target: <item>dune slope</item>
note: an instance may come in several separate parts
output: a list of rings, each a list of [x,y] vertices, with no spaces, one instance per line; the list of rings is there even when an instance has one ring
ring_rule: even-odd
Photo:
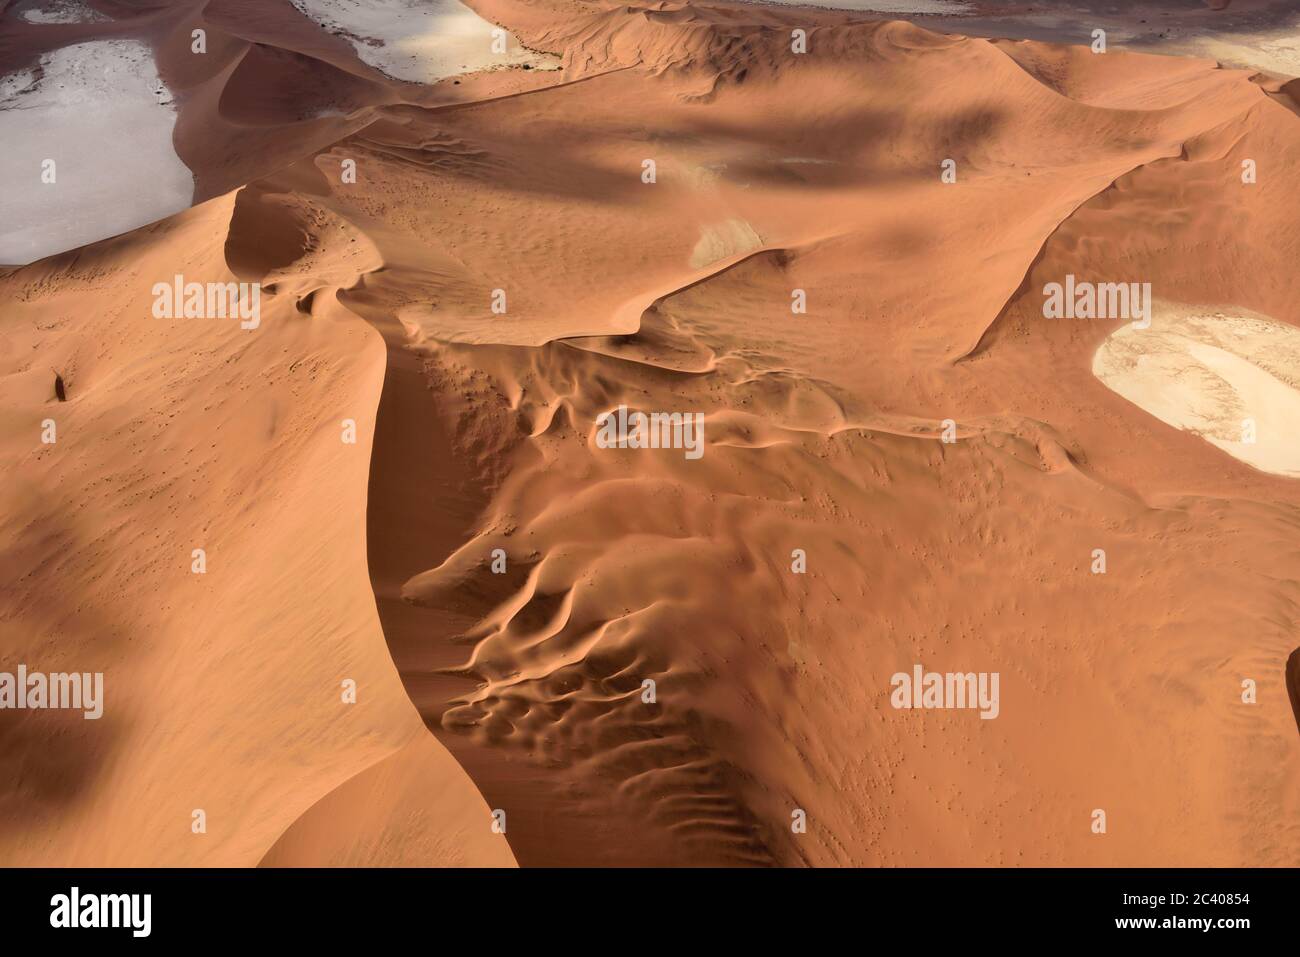
[[[1130,406],[1091,376],[1092,355],[1117,321],[1045,321],[1040,288],[1053,275],[1153,280],[1162,296],[1233,304],[1295,323],[1291,238],[1277,197],[1293,183],[1300,129],[1246,74],[1162,57],[1090,55],[937,36],[901,23],[863,24],[812,38],[819,55],[796,58],[769,19],[698,11],[592,27],[603,66],[632,65],[574,84],[453,110],[394,109],[310,163],[260,184],[267,197],[307,192],[368,235],[386,264],[339,299],[382,332],[390,353],[371,469],[370,566],[386,636],[413,700],[495,807],[508,812],[510,845],[525,864],[1020,864],[1283,863],[1295,857],[1296,744],[1284,673],[1296,608],[1295,489]],[[999,671],[1005,694],[999,719],[892,709],[889,677],[919,661],[932,670]],[[616,407],[705,413],[705,451],[600,449],[596,417]],[[1273,172],[1247,190],[1238,175],[1242,155],[1266,156]],[[336,181],[345,157],[367,172],[364,189]],[[1217,235],[1232,264],[1205,263],[1204,236]],[[1258,704],[1240,701],[1243,679],[1259,684]],[[1108,811],[1108,834],[1090,831],[1094,809]],[[941,159],[956,160],[957,183],[942,182]],[[945,418],[958,424],[955,445],[939,440]],[[1110,569],[1093,574],[1094,549],[1106,550]],[[794,291],[806,293],[807,313],[791,312]]]
[[[1300,320],[1294,197],[1300,177],[1300,123],[1278,84],[1204,60],[947,35],[857,12],[775,6],[472,1],[469,7],[559,70],[524,69],[518,47],[495,67],[421,86],[405,70],[435,70],[436,50],[361,50],[394,23],[358,34],[316,2],[217,0],[201,11],[221,40],[203,72],[163,43],[159,72],[183,90],[174,139],[206,203],[156,224],[0,276],[6,471],[20,476],[0,513],[10,546],[6,658],[101,663],[123,705],[99,723],[0,713],[10,785],[0,799],[26,827],[0,834],[3,862],[578,865],[1286,865],[1300,860],[1300,722],[1295,665],[1300,606],[1300,484],[1275,459],[1237,455],[1204,423],[1254,417],[1277,453],[1294,383],[1276,355],[1269,389],[1219,353],[1258,369],[1263,332],[1214,318],[1267,316],[1269,343],[1288,342]],[[150,286],[178,274],[261,284],[261,324],[153,318]],[[997,713],[895,708],[890,679],[915,668],[1000,676]],[[1148,285],[1158,324],[1142,335],[1130,315],[1049,319],[1044,290],[1068,282]],[[611,449],[601,423],[618,410],[703,417],[703,444]],[[1178,382],[1176,409],[1149,374],[1123,386],[1093,363],[1122,350],[1117,366],[1154,369]],[[1168,331],[1160,316],[1201,316],[1196,335]],[[1180,356],[1218,341],[1193,378]],[[39,422],[53,414],[61,439],[40,446]],[[206,836],[188,828],[195,807],[209,810]],[[207,548],[209,571],[188,571],[194,547]]]

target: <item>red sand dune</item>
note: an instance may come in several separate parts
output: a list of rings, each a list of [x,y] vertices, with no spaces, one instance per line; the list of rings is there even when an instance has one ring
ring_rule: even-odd
[[[492,70],[423,86],[392,79],[286,2],[219,0],[113,21],[148,38],[177,101],[176,154],[195,172],[195,207],[156,224],[14,268],[0,278],[5,542],[4,661],[106,672],[106,718],[0,711],[0,864],[1294,865],[1300,858],[1300,748],[1295,659],[1300,601],[1300,484],[1252,466],[1116,394],[1093,374],[1093,356],[1123,320],[1045,320],[1042,287],[1061,278],[1150,282],[1157,300],[1300,325],[1299,139],[1293,80],[1198,59],[1017,40],[972,39],[860,13],[767,6],[475,0],[473,8],[564,68]],[[262,323],[153,318],[151,285],[174,276],[262,283]],[[891,675],[925,669],[1000,674],[998,717],[891,707]],[[597,417],[617,407],[705,414],[704,454],[599,447]],[[206,59],[188,54],[191,25],[210,30]],[[1288,387],[1300,389],[1300,365],[1275,356]],[[190,574],[193,547],[207,548],[212,571]],[[191,833],[191,809],[208,810],[208,834]],[[358,681],[358,703],[340,703],[342,679]],[[807,30],[808,53],[791,53],[791,30]],[[356,420],[357,444],[340,442],[341,420]],[[48,416],[61,438],[38,444]]]

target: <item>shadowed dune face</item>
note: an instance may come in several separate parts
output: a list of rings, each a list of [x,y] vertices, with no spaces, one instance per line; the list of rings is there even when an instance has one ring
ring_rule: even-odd
[[[1290,0],[1148,0],[1134,4],[1118,4],[1093,0],[1040,0],[1032,4],[1011,4],[990,0],[973,0],[960,15],[951,16],[939,11],[917,18],[927,28],[969,35],[1087,45],[1095,41],[1095,30],[1104,30],[1108,49],[1216,59],[1227,67],[1265,71],[1277,76],[1292,77],[1300,73],[1300,12]]]
[[[1286,685],[1291,704],[1295,717],[1298,731],[1300,731],[1300,647],[1288,657],[1286,671]]]
[[[419,88],[403,71],[434,68],[437,50],[366,50],[395,25],[379,17],[357,32],[315,0],[221,0],[190,11],[212,28],[212,56],[199,70],[160,37],[184,24],[151,11],[160,75],[180,92],[174,144],[210,202],[162,223],[0,276],[4,461],[29,478],[0,511],[12,587],[0,610],[17,635],[5,655],[103,665],[131,706],[91,730],[27,715],[1,722],[0,806],[38,822],[25,833],[0,832],[0,861],[357,865],[1277,865],[1299,853],[1300,781],[1295,635],[1300,622],[1300,489],[1283,457],[1300,293],[1294,213],[1300,129],[1282,86],[1204,61],[964,38],[831,10],[482,0],[472,10],[564,69],[499,69]],[[150,316],[149,287],[182,271],[195,280],[261,282],[261,326],[162,325]],[[1046,318],[1043,289],[1069,276],[1088,283],[1149,282],[1162,311],[1141,335],[1125,317]],[[893,677],[925,670],[999,675],[997,713],[895,707]],[[609,448],[606,417],[621,410],[703,417],[702,446]],[[1222,448],[1224,422],[1260,422],[1268,461]],[[35,424],[58,408],[66,443],[32,452]],[[192,841],[187,813],[208,807],[212,841]],[[184,558],[201,539],[213,569],[195,581]],[[359,704],[339,708],[342,678],[359,681]],[[810,54],[791,54],[794,29],[807,29]],[[57,733],[72,743],[52,757],[39,744]],[[49,369],[64,375],[68,403],[51,392]],[[358,427],[358,446],[338,441],[342,420]],[[229,732],[213,753],[208,718]]]

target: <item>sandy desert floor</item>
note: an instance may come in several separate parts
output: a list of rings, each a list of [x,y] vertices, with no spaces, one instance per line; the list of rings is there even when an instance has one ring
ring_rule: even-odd
[[[1279,866],[1300,864],[1300,104],[1297,18],[1286,2],[1092,12],[1084,4],[898,3],[824,5],[546,0],[13,1],[0,6],[0,239],[0,671],[103,672],[105,713],[0,708],[0,864],[325,865]],[[968,708],[897,708],[891,680],[917,669],[998,676],[996,717]],[[601,424],[616,410],[704,415],[700,448],[609,448]],[[257,320],[158,307],[172,279],[259,289]],[[1130,309],[1048,315],[1048,288],[1123,288]]]

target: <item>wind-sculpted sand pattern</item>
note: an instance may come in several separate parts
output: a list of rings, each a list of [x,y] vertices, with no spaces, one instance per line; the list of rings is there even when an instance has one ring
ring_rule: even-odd
[[[218,838],[203,848],[159,833],[146,864],[1273,866],[1300,862],[1300,638],[1300,465],[1296,465],[1300,122],[1285,79],[1200,59],[941,33],[860,11],[745,4],[435,3],[466,30],[463,47],[429,31],[399,49],[410,5],[389,0],[368,10],[313,0],[258,7],[232,0],[203,7],[219,71],[190,76],[162,56],[158,73],[177,82],[176,157],[193,164],[196,208],[1,275],[5,467],[28,476],[1,513],[15,583],[0,606],[18,657],[91,648],[135,687],[189,674],[161,700],[111,715],[103,765],[40,758],[42,734],[66,733],[90,754],[92,730],[0,722],[10,779],[0,804],[39,823],[25,835],[0,830],[0,862],[118,862],[156,804],[210,807]],[[149,291],[182,275],[259,290],[258,319],[166,319]],[[205,732],[187,720],[195,694],[240,732],[217,775],[195,757]],[[897,689],[925,673],[979,676],[979,700],[927,702]],[[40,597],[71,592],[125,644],[105,649],[83,622]],[[123,288],[98,339],[69,319],[108,287]],[[58,413],[67,443],[32,452],[30,423]],[[626,442],[638,414],[664,416],[651,448]],[[471,44],[496,23],[509,30],[500,64]],[[216,559],[199,584],[185,573],[199,538]],[[104,554],[137,571],[125,590],[102,577]],[[242,704],[214,697],[212,680],[252,689]],[[339,715],[336,687],[354,678],[362,695]],[[140,628],[196,640],[126,642]],[[94,816],[101,839],[85,841],[69,823]],[[252,92],[265,74],[286,93],[263,101]],[[921,5],[974,18],[982,3]],[[168,12],[150,12],[151,30],[179,30]]]
[[[1083,56],[1054,68],[1059,87],[1078,69],[1093,91],[1086,106],[1047,91],[996,46],[941,38],[898,24],[859,28],[828,63],[786,70],[768,65],[761,31],[729,79],[709,84],[708,108],[678,106],[701,72],[686,66],[653,79],[625,73],[442,115],[396,113],[314,161],[324,171],[355,151],[383,188],[329,191],[343,216],[362,223],[391,266],[339,298],[384,331],[391,355],[371,472],[370,559],[386,636],[420,712],[510,824],[510,844],[522,863],[1226,863],[1260,851],[1275,864],[1294,858],[1297,833],[1219,811],[1262,793],[1294,806],[1291,724],[1281,674],[1297,600],[1294,570],[1295,489],[1227,461],[1193,437],[1160,431],[1140,456],[1106,456],[1114,429],[1157,431],[1091,377],[1091,355],[1110,324],[1027,324],[1044,272],[1082,260],[1067,239],[1079,219],[1141,215],[1122,196],[1187,180],[1229,183],[1250,138],[1282,137],[1295,157],[1296,124],[1244,77],[1129,56],[1104,72]],[[996,722],[891,708],[887,677],[918,661],[935,670],[1000,671],[1004,704]],[[708,443],[697,461],[677,449],[603,449],[596,442],[600,415],[619,408],[703,412]],[[1096,274],[1153,275],[1195,298],[1214,299],[1181,257],[1146,247],[1142,229],[1111,230],[1085,261]],[[961,194],[907,163],[933,139],[962,145],[980,190]],[[1272,692],[1269,730],[1235,716],[1235,690],[1210,691],[1249,661]],[[897,124],[872,105],[891,84],[946,92],[926,123]],[[1080,800],[1122,822],[1129,839],[1102,844],[1067,821]],[[949,81],[978,63],[1004,74],[1002,90],[962,104]],[[787,110],[788,127],[750,129],[739,118],[797,100],[835,102],[833,112]],[[1061,173],[1042,139],[1082,125],[1092,128]],[[1200,202],[1196,215],[1233,234],[1236,199]],[[1254,269],[1276,281],[1285,273],[1277,248],[1256,236]],[[1019,97],[1060,115],[1029,130],[1016,120]],[[659,158],[655,200],[634,176],[643,153]],[[1252,284],[1251,298],[1289,316],[1284,290]],[[1260,203],[1256,228],[1285,235],[1285,218]],[[1279,756],[1241,768],[1246,738]],[[813,290],[808,315],[790,315],[794,288]],[[1201,242],[1192,229],[1164,232],[1166,248]],[[508,286],[507,319],[487,309],[499,282]],[[601,133],[580,141],[567,133],[575,115]],[[1123,566],[1092,575],[1096,547]],[[1246,630],[1240,607],[1276,609]],[[649,140],[628,128],[633,115],[651,116]],[[992,217],[1003,227],[956,247]],[[1244,285],[1219,290],[1217,299],[1247,299]],[[819,826],[792,833],[794,809]],[[942,420],[954,420],[958,442],[942,441]],[[692,254],[712,234],[717,255]],[[1197,741],[1194,760],[1170,740]],[[577,188],[595,200],[572,210]]]

